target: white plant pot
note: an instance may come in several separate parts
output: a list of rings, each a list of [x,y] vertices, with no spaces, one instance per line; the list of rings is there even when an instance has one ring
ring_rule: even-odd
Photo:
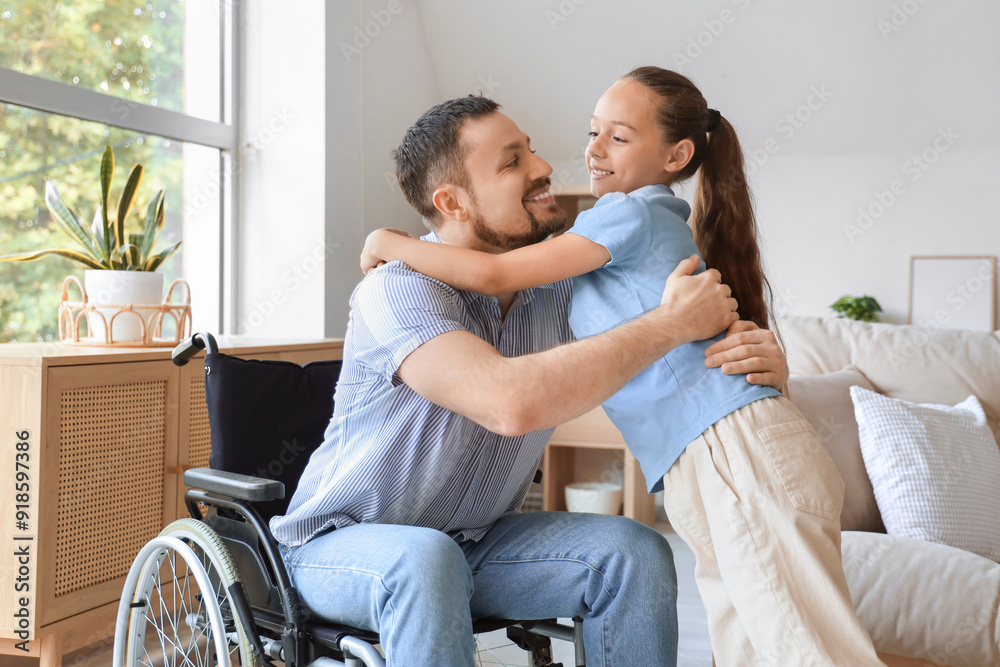
[[[594,482],[568,484],[565,488],[565,495],[568,512],[585,512],[614,515],[619,513],[622,503],[622,486],[617,484]]]
[[[146,328],[155,327],[158,319],[155,315],[159,309],[163,296],[163,274],[158,272],[103,270],[85,270],[84,285],[88,300],[103,317],[88,313],[88,326],[90,337],[102,343],[106,338],[105,321],[112,326],[110,343],[141,342],[143,338],[143,326],[139,321],[140,316],[146,324]],[[126,304],[132,304],[134,313],[121,312]]]

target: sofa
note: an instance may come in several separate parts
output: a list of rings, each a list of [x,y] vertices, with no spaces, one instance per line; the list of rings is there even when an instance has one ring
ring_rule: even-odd
[[[1000,333],[948,330],[899,325],[861,323],[842,319],[787,316],[778,324],[790,367],[789,396],[816,428],[845,481],[842,550],[845,570],[855,607],[883,660],[891,667],[944,664],[950,667],[983,667],[1000,664],[1000,563],[974,553],[931,541],[886,534],[862,455],[849,387],[864,384],[882,395],[914,402],[955,405],[972,393],[979,398],[995,439],[1000,435]]]

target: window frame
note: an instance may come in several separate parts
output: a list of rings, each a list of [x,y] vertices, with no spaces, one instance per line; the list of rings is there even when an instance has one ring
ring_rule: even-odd
[[[242,0],[219,0],[221,41],[219,69],[221,92],[219,121],[215,122],[167,109],[139,103],[45,78],[0,67],[0,102],[105,125],[219,149],[220,190],[224,193],[219,222],[219,294],[218,333],[235,332],[238,303],[237,288],[240,208],[239,203],[241,164],[240,144],[242,108],[242,59],[243,26]]]

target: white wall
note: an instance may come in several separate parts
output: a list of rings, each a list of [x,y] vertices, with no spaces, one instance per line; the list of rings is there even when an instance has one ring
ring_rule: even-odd
[[[243,149],[244,165],[241,174],[241,201],[240,258],[237,285],[238,311],[236,333],[253,336],[314,338],[324,336],[325,267],[330,246],[326,240],[324,197],[327,184],[325,165],[325,56],[324,2],[320,0],[298,0],[290,3],[269,0],[243,3],[245,13]]]
[[[382,226],[404,227],[415,233],[422,227],[395,184],[390,153],[419,114],[441,99],[426,48],[420,13],[412,0],[349,0],[325,3],[321,0],[263,1],[244,4],[246,15],[244,134],[248,145],[242,179],[242,198],[238,333],[260,336],[301,337],[342,336],[346,328],[349,295],[362,276],[357,261],[367,232]]]
[[[778,295],[777,310],[788,314],[829,315],[827,306],[844,294],[875,296],[886,311],[884,321],[907,322],[909,297],[909,264],[911,255],[1000,255],[1000,226],[994,221],[987,198],[998,177],[997,151],[962,150],[963,137],[916,181],[911,180],[917,172],[902,173],[901,164],[933,139],[933,130],[909,153],[895,154],[891,152],[834,156],[777,156],[754,178],[759,200],[758,214],[765,243],[769,273]],[[880,199],[892,202],[881,217],[862,218],[859,208],[880,212]],[[893,180],[903,183],[903,194],[895,197],[889,189]]]
[[[829,315],[828,305],[845,293],[874,295],[883,305],[887,321],[907,320],[910,256],[926,254],[1000,254],[1000,226],[993,220],[990,185],[1000,176],[1000,127],[995,121],[1000,104],[1000,47],[994,37],[1000,27],[1000,5],[977,0],[938,3],[913,0],[767,3],[751,0],[657,3],[634,0],[547,0],[481,4],[440,0],[423,4],[436,71],[445,95],[461,95],[477,73],[490,72],[501,83],[495,95],[556,168],[555,180],[585,182],[581,157],[590,109],[601,92],[630,67],[650,63],[684,71],[701,87],[707,99],[737,126],[751,161],[767,267],[779,294],[779,311],[792,314]],[[878,194],[888,190],[897,179],[900,195],[864,229],[844,229],[857,224],[859,206],[879,214]],[[907,161],[926,150],[934,163],[924,170]],[[950,128],[956,139],[936,139]]]
[[[359,256],[367,233],[380,227],[403,227],[416,234],[421,228],[418,218],[407,204],[395,182],[391,153],[409,126],[425,109],[442,100],[427,53],[420,13],[412,0],[354,0],[327,4],[326,35],[326,136],[326,233],[331,245],[335,244],[326,267],[325,330],[328,336],[342,336],[346,328],[350,293],[361,277]]]
[[[590,111],[601,92],[630,67],[650,63],[685,71],[739,131],[750,161],[768,270],[779,293],[779,309],[790,314],[827,314],[827,305],[845,293],[874,295],[885,308],[887,321],[906,320],[911,254],[1000,254],[1000,227],[992,219],[991,185],[999,175],[1000,46],[993,37],[1000,28],[1000,5],[982,0],[855,0],[772,3],[748,0],[654,2],[647,0],[505,0],[499,3],[452,0],[354,0],[325,4],[325,68],[312,47],[308,59],[292,54],[275,40],[268,56],[284,77],[298,77],[299,84],[285,84],[283,102],[316,90],[301,83],[326,78],[325,98],[308,97],[301,105],[324,107],[324,117],[298,140],[326,144],[324,180],[309,187],[266,185],[283,201],[281,225],[302,235],[314,234],[318,192],[323,191],[323,232],[337,247],[328,255],[322,279],[302,293],[301,308],[312,308],[318,294],[326,304],[321,324],[328,335],[340,335],[346,322],[347,298],[359,278],[357,255],[367,231],[384,225],[420,232],[418,218],[386,176],[393,171],[389,154],[409,125],[434,102],[480,90],[498,100],[556,169],[555,181],[585,183],[581,159]],[[285,34],[297,51],[316,44],[320,1],[280,4]],[[877,196],[897,180],[899,195],[863,234],[849,238],[845,225],[857,224],[858,207],[878,209]],[[906,160],[927,150],[936,161],[917,178]],[[945,152],[933,151],[937,135],[949,128],[956,137]],[[316,330],[316,320],[306,313],[303,332]],[[807,120],[790,122],[785,115],[797,113]],[[290,164],[276,163],[277,172],[292,171]]]

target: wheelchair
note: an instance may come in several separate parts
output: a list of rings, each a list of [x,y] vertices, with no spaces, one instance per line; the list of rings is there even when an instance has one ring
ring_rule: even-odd
[[[114,667],[203,667],[211,666],[275,667],[384,667],[377,634],[311,617],[300,601],[267,523],[272,516],[284,513],[311,453],[320,445],[333,409],[334,390],[341,369],[341,361],[319,361],[300,366],[291,362],[245,360],[221,354],[213,335],[199,332],[176,347],[171,358],[181,366],[205,348],[205,387],[212,441],[210,467],[185,470],[185,502],[191,517],[173,522],[141,549],[129,571],[118,610],[113,659]],[[563,667],[552,662],[551,637],[574,643],[575,667],[585,666],[581,618],[571,626],[548,620],[475,619],[474,634],[505,629],[510,643],[526,652],[526,662],[510,663],[532,667]],[[476,664],[508,665],[482,643],[478,644]]]

